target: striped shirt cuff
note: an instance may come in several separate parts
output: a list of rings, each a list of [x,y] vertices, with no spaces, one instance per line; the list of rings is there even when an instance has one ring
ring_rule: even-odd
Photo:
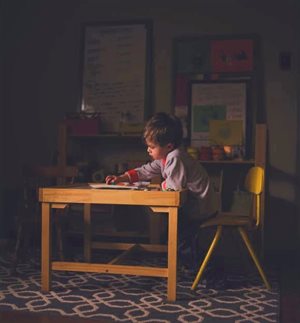
[[[162,191],[163,190],[167,190],[167,185],[166,181],[163,181],[161,184]]]
[[[134,169],[130,170],[129,170],[124,174],[127,174],[128,178],[129,176],[130,183],[137,182],[139,180],[137,171]]]

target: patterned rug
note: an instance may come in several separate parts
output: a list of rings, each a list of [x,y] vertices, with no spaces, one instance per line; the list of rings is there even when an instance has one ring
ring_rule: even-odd
[[[173,303],[166,301],[167,288],[166,279],[123,275],[114,275],[91,273],[67,272],[53,272],[52,288],[51,292],[42,292],[40,288],[41,279],[39,262],[32,259],[18,265],[15,271],[11,271],[11,258],[0,258],[0,311],[23,311],[95,319],[101,319],[105,321],[134,322],[159,322],[163,323],[174,322],[279,322],[279,291],[277,275],[268,270],[267,274],[272,286],[272,291],[267,291],[259,278],[255,273],[246,275],[228,274],[220,279],[215,279],[213,284],[200,284],[194,292],[189,289],[195,276],[185,272],[179,272],[177,290],[177,301]],[[164,265],[166,260],[162,257],[154,257],[148,258],[143,257],[143,262],[148,265]]]

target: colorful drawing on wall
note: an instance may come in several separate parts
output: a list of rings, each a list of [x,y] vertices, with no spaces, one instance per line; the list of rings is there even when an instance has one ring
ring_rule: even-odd
[[[214,73],[219,72],[248,72],[253,70],[253,39],[237,39],[235,40],[215,40],[211,41],[211,60],[212,70]]]
[[[246,134],[246,128],[247,82],[219,82],[191,81],[190,103],[189,107],[190,111],[190,134],[191,146],[198,147],[214,145],[210,139],[211,135],[211,131],[214,131],[214,141],[223,139],[228,136],[227,140],[232,140],[232,142],[236,140],[240,143],[242,137],[242,145],[244,149]],[[219,124],[214,124],[212,120],[219,120]],[[214,130],[210,129],[213,123]],[[239,121],[236,123],[230,121]],[[229,121],[228,124],[224,121]]]
[[[192,131],[195,132],[208,132],[209,130],[210,120],[214,119],[215,120],[222,120],[226,118],[226,106],[222,105],[194,105],[192,108]]]
[[[243,143],[243,120],[210,120],[209,125],[209,140],[211,145],[237,145],[241,146]]]

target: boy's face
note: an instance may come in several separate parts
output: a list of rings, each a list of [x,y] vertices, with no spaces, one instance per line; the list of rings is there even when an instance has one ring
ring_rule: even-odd
[[[154,144],[153,142],[146,140],[146,143],[148,147],[147,150],[148,154],[150,155],[153,160],[166,159],[168,153],[173,150],[174,145],[170,143],[164,146],[159,146],[158,144]]]

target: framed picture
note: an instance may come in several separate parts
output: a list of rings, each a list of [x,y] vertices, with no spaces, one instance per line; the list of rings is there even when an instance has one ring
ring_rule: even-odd
[[[145,118],[148,116],[148,109],[150,105],[151,55],[151,36],[152,26],[150,21],[135,21],[133,22],[127,22],[87,24],[83,26],[82,71],[81,106],[81,112],[92,113],[99,113],[101,121],[101,132],[119,132],[124,125],[128,127],[137,128],[144,123]]]
[[[190,144],[195,147],[220,145],[222,146],[227,145],[240,146],[246,148],[248,138],[247,119],[247,92],[248,84],[244,81],[192,81],[190,84],[190,102],[189,106],[190,134]]]

